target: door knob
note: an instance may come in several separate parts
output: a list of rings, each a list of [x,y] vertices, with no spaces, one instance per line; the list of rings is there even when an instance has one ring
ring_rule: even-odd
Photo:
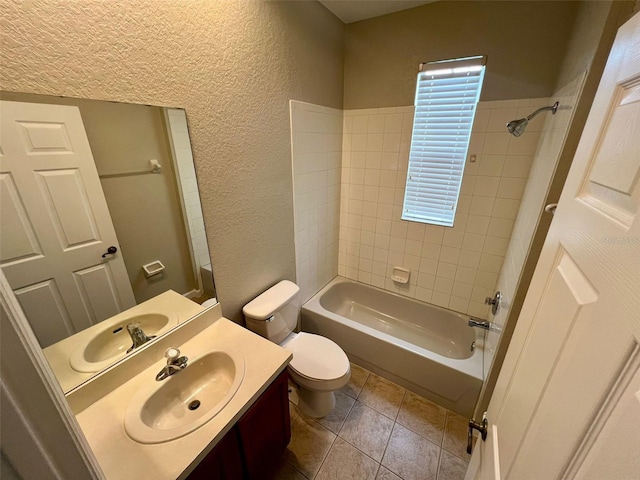
[[[501,291],[497,291],[492,299],[492,297],[486,297],[485,300],[485,304],[487,305],[491,305],[491,310],[493,315],[497,315],[496,314],[499,308],[502,297]]]
[[[467,451],[468,455],[472,453],[473,439],[473,430],[479,430],[482,440],[485,441],[487,437],[487,431],[488,421],[486,417],[486,411],[483,416],[482,422],[478,422],[473,419],[470,419],[468,425]]]
[[[108,247],[107,252],[105,252],[102,256],[102,258],[106,258],[108,255],[112,255],[116,253],[118,251],[117,247],[113,246],[109,246],[111,247]]]

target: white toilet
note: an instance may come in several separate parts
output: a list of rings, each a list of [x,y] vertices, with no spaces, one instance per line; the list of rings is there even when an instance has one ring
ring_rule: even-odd
[[[260,295],[243,307],[247,328],[279,345],[292,353],[293,357],[288,367],[291,379],[296,383],[298,400],[297,405],[304,414],[316,418],[322,418],[331,412],[335,405],[334,391],[346,385],[350,378],[350,365],[346,354],[336,343],[322,336],[303,332],[293,333],[298,325],[299,309],[298,297],[299,287],[290,281],[283,280]]]

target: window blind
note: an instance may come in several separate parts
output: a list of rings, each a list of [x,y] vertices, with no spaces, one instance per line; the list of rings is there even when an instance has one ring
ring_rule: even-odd
[[[455,214],[475,111],[484,77],[484,57],[473,57],[464,59],[424,64],[417,78],[414,120],[404,201],[402,219],[445,226],[453,226]]]

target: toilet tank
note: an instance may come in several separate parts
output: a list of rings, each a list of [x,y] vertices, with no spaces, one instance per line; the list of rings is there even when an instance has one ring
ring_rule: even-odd
[[[299,302],[299,287],[291,281],[283,280],[267,290],[243,307],[243,313],[245,317],[247,328],[275,343],[281,343],[297,326],[300,307]]]

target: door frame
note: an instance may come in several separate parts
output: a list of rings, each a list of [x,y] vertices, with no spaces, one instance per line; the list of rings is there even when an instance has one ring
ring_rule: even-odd
[[[2,328],[1,344],[3,357],[10,356],[10,360],[4,357],[1,379],[2,396],[10,402],[3,402],[2,424],[12,424],[12,443],[2,446],[3,453],[18,473],[22,475],[35,469],[46,469],[55,478],[79,478],[106,479],[92,450],[81,430],[26,318],[2,271],[0,269],[0,313]],[[22,456],[20,452],[27,452],[27,457]]]

